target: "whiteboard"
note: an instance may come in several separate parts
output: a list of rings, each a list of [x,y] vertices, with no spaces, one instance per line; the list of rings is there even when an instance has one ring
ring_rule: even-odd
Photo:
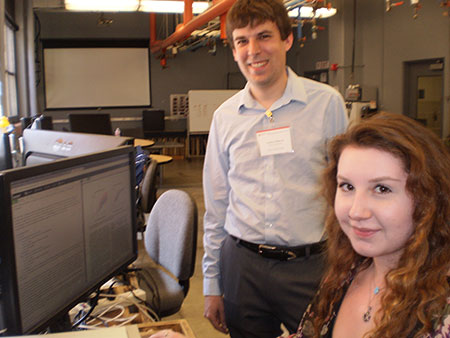
[[[189,132],[207,133],[209,130],[213,115],[216,109],[224,102],[240,90],[190,90],[188,93],[189,104],[188,127]]]
[[[150,98],[149,53],[148,48],[131,48],[50,48],[44,49],[45,90],[46,108],[70,108],[93,107],[136,106],[150,106]]]

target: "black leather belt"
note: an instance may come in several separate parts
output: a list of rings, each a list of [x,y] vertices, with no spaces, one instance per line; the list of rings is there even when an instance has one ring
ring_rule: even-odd
[[[263,244],[257,244],[248,242],[240,239],[234,236],[230,235],[231,238],[239,244],[248,249],[266,258],[277,259],[283,261],[289,260],[301,257],[306,257],[323,252],[325,245],[325,241],[294,247],[289,247],[275,246]]]

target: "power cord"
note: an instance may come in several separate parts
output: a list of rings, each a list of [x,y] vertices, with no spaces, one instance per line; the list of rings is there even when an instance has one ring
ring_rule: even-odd
[[[89,300],[90,309],[79,319],[72,325],[71,329],[73,330],[76,328],[88,318],[93,311],[95,307],[98,303],[98,301],[100,294],[100,289],[97,289],[95,296]]]

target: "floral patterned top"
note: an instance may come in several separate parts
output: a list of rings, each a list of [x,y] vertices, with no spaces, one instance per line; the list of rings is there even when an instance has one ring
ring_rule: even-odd
[[[434,324],[433,332],[422,336],[422,338],[450,338],[450,295],[442,312],[441,321],[436,321]],[[342,298],[335,304],[332,304],[332,314],[322,327],[320,335],[321,338],[332,338],[332,333],[336,317],[341,305],[342,301],[346,294],[347,290],[356,274],[354,269],[350,274],[348,279],[345,281],[343,286],[344,290]],[[310,338],[314,337],[314,332],[313,323],[314,313],[311,309],[314,302],[308,306],[299,325],[297,333],[291,335],[287,338]],[[408,338],[414,337],[414,334],[421,328],[417,328],[415,331],[408,335]],[[448,281],[450,285],[450,278],[447,278]],[[320,292],[320,289],[316,295],[316,299],[319,292]]]

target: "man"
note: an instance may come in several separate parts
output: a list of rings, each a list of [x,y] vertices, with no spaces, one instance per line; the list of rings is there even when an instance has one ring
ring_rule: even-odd
[[[247,81],[246,87],[219,107],[215,113],[209,135],[204,167],[203,180],[206,213],[204,219],[204,240],[205,254],[203,262],[204,277],[205,315],[216,329],[233,337],[273,338],[280,334],[281,322],[293,333],[303,313],[316,290],[322,274],[321,240],[323,235],[324,203],[319,195],[319,178],[326,161],[325,143],[328,139],[344,131],[347,125],[347,117],[342,97],[329,86],[299,77],[286,66],[286,54],[293,42],[291,24],[282,2],[275,0],[238,0],[229,11],[227,18],[227,34],[235,60]]]

